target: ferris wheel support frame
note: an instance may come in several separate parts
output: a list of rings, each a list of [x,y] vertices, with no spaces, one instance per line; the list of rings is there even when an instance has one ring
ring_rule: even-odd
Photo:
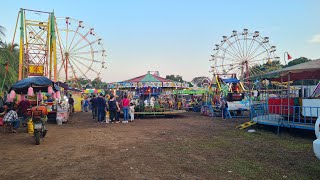
[[[57,81],[57,65],[56,42],[56,36],[54,19],[54,12],[48,12],[26,9],[21,8],[18,14],[17,23],[18,23],[20,15],[20,39],[19,46],[20,44],[19,55],[19,62],[18,77],[18,81],[30,75],[29,66],[29,53],[28,49],[29,45],[28,44],[33,40],[28,40],[28,36],[27,32],[28,28],[34,30],[34,26],[41,28],[47,33],[46,42],[39,36],[44,34],[43,32],[39,35],[35,33],[34,38],[39,38],[43,43],[43,47],[38,49],[37,49],[39,54],[39,51],[43,51],[44,54],[39,55],[36,52],[33,58],[39,60],[37,63],[38,66],[42,65],[44,69],[42,75],[47,77],[55,82]],[[48,21],[46,22],[34,20],[26,20],[26,11],[31,12],[48,14],[49,16]],[[14,32],[18,31],[16,27]],[[28,71],[25,74],[25,68]],[[36,43],[36,40],[32,41]]]

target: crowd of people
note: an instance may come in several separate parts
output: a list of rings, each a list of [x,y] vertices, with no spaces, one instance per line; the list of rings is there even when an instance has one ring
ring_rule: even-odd
[[[120,123],[120,116],[121,110],[123,113],[123,118],[122,123],[134,122],[135,103],[126,96],[128,95],[124,95],[122,99],[118,100],[115,95],[108,95],[99,94],[98,96],[94,95],[87,97],[84,98],[81,103],[82,109],[83,112],[87,112],[91,110],[93,120],[95,120],[99,123]]]
[[[10,127],[12,132],[15,133],[17,128],[19,128],[21,121],[18,117],[22,117],[22,121],[23,120],[28,117],[27,110],[31,106],[30,102],[27,98],[23,97],[18,103],[17,101],[11,102],[4,102],[2,98],[0,98],[0,124],[2,125],[5,123],[10,123],[11,126]]]

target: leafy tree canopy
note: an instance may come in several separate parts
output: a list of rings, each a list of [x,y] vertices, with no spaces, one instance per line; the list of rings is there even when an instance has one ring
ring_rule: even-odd
[[[201,87],[202,85],[202,81],[205,79],[210,79],[210,78],[203,76],[199,76],[201,77],[196,77],[192,79],[191,83],[195,86]]]
[[[177,75],[166,75],[166,79],[169,79],[173,81],[180,82],[184,82],[183,78],[181,77],[183,76]]]
[[[298,58],[288,62],[288,64],[283,66],[283,68],[292,66],[303,63],[304,63],[312,60],[305,57],[301,57],[299,58]]]

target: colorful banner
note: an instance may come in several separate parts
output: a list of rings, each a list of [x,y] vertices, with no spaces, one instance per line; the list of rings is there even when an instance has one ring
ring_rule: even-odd
[[[137,83],[135,82],[119,82],[115,83],[111,83],[107,84],[107,88],[109,89],[120,88],[128,88],[137,87]]]
[[[181,87],[181,84],[183,83],[175,82],[163,82],[163,87]]]
[[[147,87],[161,87],[178,88],[188,88],[189,86],[189,84],[188,83],[172,82],[138,82],[118,82],[116,83],[108,83],[107,86],[108,89],[119,89],[124,88]]]
[[[162,82],[138,82],[138,87],[162,87]]]
[[[43,76],[44,74],[44,66],[42,65],[29,65],[29,71],[28,75],[31,76]]]
[[[103,93],[104,95],[104,90],[102,89],[88,89],[84,90],[84,93],[95,93],[95,94],[99,93]]]

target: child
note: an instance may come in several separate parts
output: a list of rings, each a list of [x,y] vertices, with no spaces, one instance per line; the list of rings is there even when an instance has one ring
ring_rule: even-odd
[[[133,122],[134,118],[134,114],[135,108],[133,103],[130,103],[129,114],[131,118],[130,122]]]
[[[84,112],[88,112],[88,109],[89,103],[88,99],[84,99],[84,104],[83,105],[84,109],[83,110]]]
[[[110,119],[110,113],[107,108],[105,112],[106,112],[106,123],[109,123]]]

